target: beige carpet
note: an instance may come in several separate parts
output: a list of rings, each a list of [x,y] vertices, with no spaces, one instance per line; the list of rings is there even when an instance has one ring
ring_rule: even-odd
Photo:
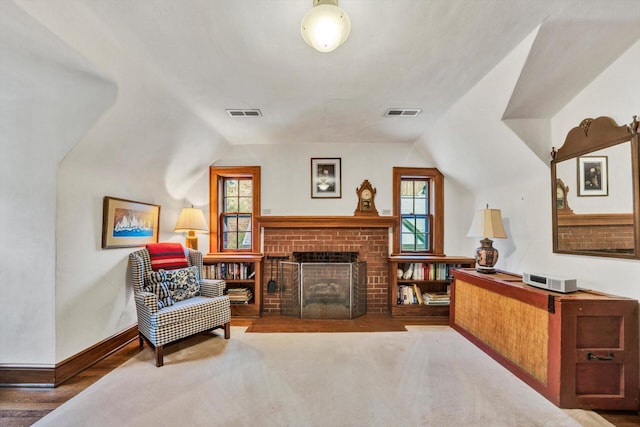
[[[228,342],[215,334],[198,336],[168,348],[163,368],[155,368],[152,351],[148,348],[42,419],[37,426],[404,426],[541,426],[556,427],[581,425],[514,376],[448,326],[409,326],[407,332],[352,333],[296,333],[250,334],[242,327],[232,327],[232,338]],[[584,419],[587,426],[611,425],[589,411],[580,411],[575,417]]]

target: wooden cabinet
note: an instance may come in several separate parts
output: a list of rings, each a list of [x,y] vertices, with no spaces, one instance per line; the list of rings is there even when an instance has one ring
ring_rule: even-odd
[[[450,325],[525,382],[559,407],[612,410],[639,410],[638,300],[584,290],[566,294],[553,292],[526,285],[519,275],[503,272],[483,274],[471,269],[454,271],[455,280],[451,292]]]
[[[231,310],[233,317],[259,318],[261,314],[262,293],[261,286],[261,270],[262,254],[241,254],[211,253],[204,256],[204,278],[221,279],[226,282],[226,291],[232,301]]]
[[[437,256],[401,255],[390,255],[389,260],[389,305],[392,316],[448,316],[449,310],[449,304],[446,295],[452,279],[452,272],[455,268],[475,266],[474,258]],[[444,295],[439,299],[434,298],[431,302],[422,298],[424,294],[437,295]]]

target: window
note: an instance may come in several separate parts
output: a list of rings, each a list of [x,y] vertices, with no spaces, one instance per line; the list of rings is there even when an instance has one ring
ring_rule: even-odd
[[[443,185],[444,177],[436,168],[411,168],[393,167],[394,216],[399,217],[399,225],[394,232],[394,253],[409,253],[437,255],[443,255]]]
[[[258,249],[259,235],[256,218],[260,210],[260,167],[211,167],[210,172],[210,252],[253,252]]]

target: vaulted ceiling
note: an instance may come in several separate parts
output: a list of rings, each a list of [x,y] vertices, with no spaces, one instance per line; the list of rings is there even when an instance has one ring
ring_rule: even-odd
[[[430,126],[531,32],[540,29],[505,113],[504,119],[548,118],[552,116],[640,37],[640,8],[637,0],[339,0],[353,23],[348,41],[332,53],[318,53],[304,43],[300,35],[300,20],[311,7],[313,0],[13,0],[17,4],[97,66],[106,75],[131,88],[154,77],[172,97],[209,125],[222,139],[231,144],[266,144],[314,142],[413,142],[428,131]],[[421,108],[423,113],[413,118],[383,117],[388,108]],[[231,118],[224,110],[254,108],[262,110],[262,118]],[[140,106],[141,111],[154,108],[153,104]]]

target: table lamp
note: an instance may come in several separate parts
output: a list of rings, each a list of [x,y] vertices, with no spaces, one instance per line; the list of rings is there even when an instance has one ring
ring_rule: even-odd
[[[198,240],[195,234],[196,232],[201,233],[208,233],[208,227],[202,210],[192,207],[190,208],[183,208],[174,229],[175,232],[187,232],[186,240],[185,244],[187,248],[198,250]]]
[[[466,237],[484,237],[480,242],[481,246],[477,248],[475,253],[476,265],[476,270],[481,273],[491,274],[496,272],[494,267],[498,260],[499,254],[498,250],[492,246],[493,241],[489,238],[507,238],[502,221],[500,209],[489,209],[487,204],[487,208],[476,211],[470,228]]]

